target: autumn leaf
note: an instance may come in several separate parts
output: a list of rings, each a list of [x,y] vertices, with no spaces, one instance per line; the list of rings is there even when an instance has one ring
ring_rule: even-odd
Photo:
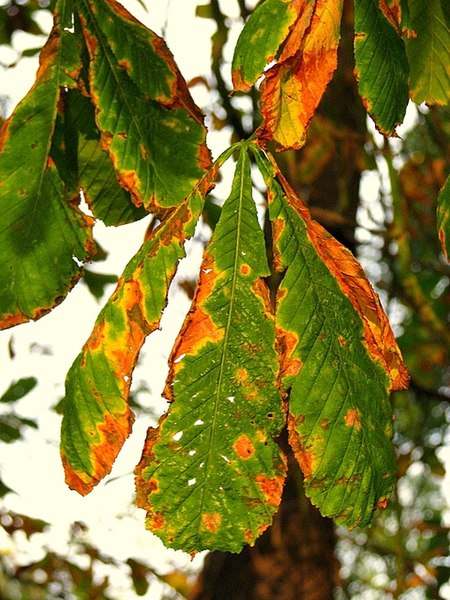
[[[447,260],[450,261],[450,176],[449,176],[438,197],[437,220],[438,232],[442,250]]]
[[[275,268],[284,274],[277,293],[276,325],[281,355],[281,383],[286,390],[290,389],[288,424],[290,442],[304,475],[306,493],[325,516],[331,516],[340,524],[351,526],[369,523],[375,508],[385,505],[395,479],[395,464],[392,443],[392,411],[389,399],[389,390],[406,387],[407,374],[391,329],[378,299],[354,257],[313,219],[276,168],[265,156],[258,152],[255,157],[268,188],[269,211],[273,229]]]
[[[144,206],[148,211],[155,212],[175,206],[187,196],[210,163],[210,156],[205,144],[206,133],[200,112],[192,100],[186,84],[162,38],[146,28],[114,0],[79,0],[79,14],[86,43],[89,53],[89,89],[91,98],[96,108],[96,122],[101,134],[101,145],[109,154],[121,185],[130,192],[136,206]],[[176,155],[176,169],[172,159]]]
[[[56,14],[54,27],[42,52],[35,84],[3,126],[0,136],[0,204],[2,208],[2,225],[0,235],[0,245],[2,256],[2,267],[0,275],[0,327],[5,328],[41,317],[63,300],[82,274],[80,263],[90,258],[95,250],[91,232],[93,221],[78,209],[79,199],[78,193],[66,185],[52,149],[52,137],[59,109],[60,91],[63,86],[70,88],[76,85],[74,79],[81,67],[74,38],[60,27],[58,12]]]
[[[410,0],[408,4],[409,8],[409,24],[415,35],[409,37],[406,41],[406,48],[410,66],[410,80],[411,96],[415,103],[419,104],[423,102],[430,104],[447,105],[450,98],[450,56],[449,52],[450,44],[450,3],[437,0],[430,0],[426,2],[419,0]]]
[[[290,2],[272,0],[262,4],[244,29],[237,44],[233,64],[233,80],[236,90],[246,90],[260,74],[263,61],[268,62],[276,57],[276,63],[265,72],[261,88],[261,109],[263,124],[259,135],[260,139],[275,141],[278,150],[300,148],[305,143],[307,127],[336,68],[342,5],[342,0],[294,0]],[[284,43],[281,54],[275,57],[280,44]],[[274,17],[279,17],[285,10],[285,15],[276,21]],[[261,27],[259,34],[254,33]]]
[[[172,352],[166,395],[171,402],[168,414],[161,418],[158,429],[149,429],[142,459],[136,470],[137,504],[147,510],[147,527],[162,539],[165,545],[192,553],[207,548],[238,552],[245,543],[251,544],[269,525],[280,501],[285,472],[284,457],[273,440],[284,424],[281,398],[277,388],[278,361],[275,346],[275,332],[267,288],[263,280],[269,273],[265,253],[264,236],[258,222],[251,190],[250,164],[245,145],[240,153],[230,196],[225,203],[210,243],[205,251],[194,301]]]
[[[158,327],[167,299],[168,290],[179,261],[184,255],[184,243],[193,233],[198,219],[201,214],[205,195],[213,183],[216,171],[233,150],[232,147],[218,158],[215,164],[198,183],[187,200],[179,205],[146,239],[140,249],[128,264],[118,282],[116,289],[100,313],[91,334],[67,375],[61,436],[61,455],[68,485],[84,496],[111,470],[114,461],[124,442],[130,434],[134,416],[128,403],[132,374],[141,348],[147,336]]]
[[[387,135],[394,135],[396,126],[403,121],[409,98],[408,83],[409,67],[404,43],[399,34],[380,9],[377,0],[355,0],[355,68],[358,80],[359,92],[367,111],[373,119],[380,132]]]

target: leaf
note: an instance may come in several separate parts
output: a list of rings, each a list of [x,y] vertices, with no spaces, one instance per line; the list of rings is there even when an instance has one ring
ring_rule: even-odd
[[[377,0],[355,0],[355,69],[358,79],[359,92],[367,111],[374,121],[379,131],[386,135],[394,135],[396,126],[402,123],[409,99],[408,84],[409,69],[404,42],[380,10]]]
[[[342,6],[342,0],[318,0],[314,2],[308,1],[292,2],[291,6],[298,11],[298,19],[292,27],[276,64],[267,71],[261,86],[261,110],[263,118],[263,124],[259,139],[275,141],[278,150],[299,148],[305,144],[307,127],[337,66],[337,54]],[[268,28],[263,32],[267,35]]]
[[[237,41],[234,53],[232,67],[232,77],[234,89],[238,91],[248,91],[263,73],[265,66],[274,60],[281,45],[285,40],[294,24],[298,20],[300,11],[307,5],[306,1],[266,0],[258,6],[250,16]],[[314,3],[308,2],[311,7]]]
[[[334,517],[339,524],[350,526],[368,524],[375,508],[385,505],[395,480],[395,464],[392,444],[392,410],[388,395],[390,390],[407,386],[407,374],[391,329],[379,301],[354,257],[315,221],[274,166],[259,153],[256,160],[268,187],[270,218],[272,222],[276,270],[284,274],[277,293],[276,325],[282,362],[281,376],[283,387],[290,390],[288,423],[290,443],[303,472],[306,493],[325,516]]]
[[[0,398],[0,403],[13,403],[22,398],[30,392],[37,384],[37,379],[34,377],[26,377],[14,382],[13,382]]]
[[[450,175],[446,181],[438,197],[437,218],[437,224],[439,237],[441,244],[442,250],[447,260],[450,261]]]
[[[145,337],[157,328],[165,305],[169,285],[175,272],[178,261],[184,256],[183,244],[186,238],[191,235],[199,214],[199,199],[195,195],[190,205],[182,203],[144,243],[141,248],[128,264],[118,283],[115,291],[98,317],[90,337],[69,371],[66,381],[66,392],[61,437],[61,454],[68,485],[84,496],[111,470],[113,462],[130,432],[134,416],[128,405],[128,399],[132,373]]]
[[[74,175],[78,186],[83,190],[84,198],[96,219],[100,219],[108,226],[112,225],[116,226],[139,220],[149,213],[142,207],[135,206],[129,193],[119,185],[113,165],[108,154],[102,148],[100,142],[100,133],[95,123],[94,107],[88,98],[84,97],[77,90],[70,90],[64,95],[65,111],[65,138],[73,136],[74,155],[71,166],[77,171]]]
[[[405,43],[411,71],[410,78],[411,98],[418,104],[424,102],[430,104],[447,105],[450,98],[450,78],[449,59],[450,37],[449,27],[450,13],[450,4],[437,0],[430,0],[426,3],[419,0],[409,0],[410,26],[415,33],[415,37],[410,37]]]
[[[251,194],[250,164],[245,145],[239,156],[230,196],[225,203],[210,243],[205,251],[193,304],[174,347],[170,361],[170,372],[165,394],[172,402],[168,414],[161,418],[158,429],[149,428],[142,458],[136,470],[137,504],[147,510],[147,527],[162,539],[166,546],[194,552],[208,548],[237,552],[246,544],[251,544],[269,525],[280,501],[285,472],[284,457],[273,440],[285,423],[281,400],[276,384],[278,371],[274,325],[267,288],[262,278],[269,274],[262,231],[258,223],[255,206]]]
[[[200,113],[191,98],[186,85],[164,41],[137,21],[119,4],[113,0],[79,0],[79,13],[90,58],[89,77],[91,98],[96,108],[96,123],[101,132],[101,144],[108,152],[114,165],[120,184],[131,193],[135,204],[153,212],[175,206],[187,196],[210,163],[210,156],[205,144],[205,130]],[[176,156],[176,170],[172,164]]]
[[[51,144],[61,86],[72,87],[80,65],[73,36],[66,32],[61,33],[57,13],[55,24],[41,55],[40,65],[34,86],[5,123],[0,134],[0,201],[2,220],[0,231],[0,245],[2,256],[2,268],[0,276],[0,327],[5,328],[33,319],[38,319],[62,301],[81,275],[80,261],[86,261],[95,251],[91,230],[93,222],[77,208],[79,197],[66,190],[57,165],[50,154]]]
[[[212,168],[197,185],[187,200],[179,205],[144,242],[140,249],[127,265],[114,292],[98,316],[93,331],[67,374],[61,435],[61,454],[67,484],[84,496],[111,470],[115,459],[130,432],[134,416],[128,404],[132,373],[146,336],[158,328],[170,284],[176,270],[178,262],[184,255],[184,243],[193,233],[197,221],[202,211],[204,199],[216,175],[216,168]],[[234,151],[232,147],[216,160],[217,166]]]

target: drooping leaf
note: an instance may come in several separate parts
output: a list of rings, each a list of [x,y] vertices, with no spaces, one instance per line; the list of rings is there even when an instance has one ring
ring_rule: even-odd
[[[261,87],[261,109],[263,120],[260,138],[266,140],[274,140],[278,149],[300,148],[305,143],[307,127],[336,68],[342,5],[342,0],[269,0],[259,6],[246,25],[237,44],[233,64],[233,80],[236,90],[247,90],[261,74],[265,64],[276,58],[276,64],[266,71]],[[284,42],[280,56],[276,57],[276,52]]]
[[[373,119],[380,132],[387,135],[394,135],[396,126],[403,121],[409,98],[408,83],[409,68],[404,42],[398,33],[379,8],[377,0],[355,0],[355,67],[358,80],[359,92],[367,111]]]
[[[176,205],[187,196],[210,162],[210,156],[205,144],[205,131],[199,111],[193,102],[183,79],[169,51],[161,38],[146,28],[114,0],[79,0],[79,13],[90,58],[89,77],[91,99],[95,105],[97,125],[101,132],[101,144],[108,152],[114,165],[120,184],[132,194],[134,203],[153,212]]]
[[[445,184],[440,193],[438,198],[437,219],[438,232],[442,250],[448,261],[450,261],[450,175],[447,179]]]
[[[81,275],[80,261],[88,259],[94,251],[91,229],[93,221],[77,208],[79,197],[67,188],[50,152],[61,87],[73,87],[80,66],[75,39],[60,26],[57,12],[54,27],[41,54],[40,65],[34,86],[5,123],[0,134],[0,196],[1,216],[0,239],[2,266],[0,277],[0,328],[6,328],[44,315],[55,305],[62,301]]]
[[[14,382],[13,382],[0,398],[0,403],[13,403],[20,399],[30,392],[37,384],[37,379],[34,377],[26,377]]]
[[[184,243],[192,234],[203,207],[204,198],[214,179],[216,169],[211,169],[194,189],[190,196],[174,210],[144,242],[140,249],[127,265],[113,294],[100,313],[91,334],[67,375],[61,435],[61,454],[67,484],[84,496],[111,470],[113,462],[130,432],[134,416],[128,404],[132,373],[145,338],[158,327],[166,302],[169,285],[175,273],[178,262],[184,255]],[[219,166],[233,150],[229,150],[215,162]]]
[[[429,0],[425,2],[418,0],[409,0],[410,26],[414,32],[414,36],[407,39],[406,48],[410,66],[410,78],[411,98],[418,104],[425,102],[432,104],[444,105],[448,104],[450,97],[450,32],[449,28],[450,18],[450,3],[439,0]]]
[[[353,256],[315,221],[273,165],[259,153],[256,158],[268,188],[270,218],[272,222],[276,270],[284,273],[277,295],[276,324],[282,358],[282,384],[290,393],[288,423],[290,443],[304,474],[306,493],[324,515],[334,517],[338,523],[350,526],[369,523],[375,507],[384,505],[395,481],[395,464],[392,444],[392,411],[388,394],[390,390],[405,387],[407,375],[391,329],[378,299]]]
[[[285,469],[283,455],[273,440],[283,426],[284,417],[280,395],[276,386],[278,367],[273,316],[270,307],[268,291],[262,278],[269,274],[262,231],[258,223],[255,206],[252,198],[249,159],[244,147],[237,163],[231,194],[223,206],[220,218],[204,256],[193,304],[172,352],[166,395],[172,402],[168,414],[161,419],[158,429],[149,429],[142,459],[136,470],[137,504],[147,510],[147,526],[168,546],[194,552],[207,548],[238,552],[245,543],[252,544],[270,523],[281,498]]]

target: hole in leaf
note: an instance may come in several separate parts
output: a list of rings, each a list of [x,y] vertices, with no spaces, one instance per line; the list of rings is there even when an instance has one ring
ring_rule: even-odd
[[[183,435],[183,431],[180,431],[178,432],[172,436],[172,439],[175,441],[179,441]]]
[[[189,479],[188,482],[188,486],[193,486],[196,482],[196,478],[191,478],[193,479]]]
[[[204,424],[204,421],[200,419],[197,419],[194,423],[195,426],[199,426]]]

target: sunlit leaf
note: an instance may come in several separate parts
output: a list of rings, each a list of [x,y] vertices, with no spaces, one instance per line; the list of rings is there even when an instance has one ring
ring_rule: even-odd
[[[208,548],[238,552],[246,542],[250,544],[267,528],[280,501],[285,469],[283,455],[273,440],[284,424],[281,400],[277,387],[278,362],[275,347],[275,332],[267,288],[262,278],[269,274],[262,231],[259,225],[251,193],[250,162],[244,147],[237,163],[231,194],[225,203],[210,243],[205,251],[194,301],[172,353],[166,395],[172,402],[168,414],[161,419],[158,429],[149,429],[142,459],[136,471],[138,505],[147,510],[147,526],[169,546],[193,552]]]
[[[316,222],[277,171],[265,158],[257,154],[258,165],[268,187],[269,209],[273,230],[275,266],[284,275],[277,293],[276,325],[282,359],[282,384],[290,393],[288,422],[290,442],[304,474],[306,493],[325,516],[333,516],[338,523],[350,526],[369,523],[376,507],[385,505],[395,479],[395,464],[392,444],[392,410],[388,396],[390,389],[405,387],[407,380],[406,371],[393,335],[379,301],[354,257]]]
[[[132,373],[145,338],[158,327],[167,299],[168,289],[177,267],[178,262],[184,255],[184,243],[192,234],[203,207],[204,197],[212,184],[216,172],[212,168],[199,183],[187,200],[179,205],[147,238],[140,249],[127,265],[113,294],[100,313],[91,334],[67,375],[61,438],[61,454],[68,485],[83,495],[87,494],[111,470],[113,462],[130,432],[134,416],[128,404]],[[225,153],[215,162],[219,164],[229,155]]]
[[[417,103],[426,102],[430,104],[437,104],[444,105],[448,104],[450,97],[450,28],[450,3],[439,0],[429,0],[425,3],[421,0],[409,0],[410,26],[414,32],[414,37],[407,38],[406,47],[411,71],[410,78],[411,98]]]
[[[81,275],[80,262],[86,260],[95,251],[91,233],[92,220],[78,210],[79,196],[66,188],[50,151],[55,121],[57,117],[61,86],[72,87],[80,66],[75,40],[65,31],[61,34],[57,14],[55,25],[41,55],[39,68],[34,86],[3,126],[0,137],[0,201],[2,220],[0,235],[2,266],[0,277],[0,327],[4,328],[42,316],[63,299]]]
[[[450,175],[447,179],[445,184],[439,195],[438,199],[437,220],[438,232],[443,252],[448,260],[450,260]]]
[[[355,0],[355,51],[356,71],[358,79],[359,92],[367,111],[373,119],[380,132],[389,135],[394,135],[396,126],[403,121],[409,98],[408,85],[408,75],[409,69],[404,42],[398,33],[379,8],[377,0]]]
[[[205,145],[205,131],[199,111],[193,102],[173,59],[163,40],[136,20],[119,4],[113,0],[79,0],[79,13],[90,58],[89,78],[91,98],[96,107],[96,121],[101,133],[101,144],[109,153],[121,185],[131,193],[135,204],[154,211],[176,205],[187,196],[210,162],[210,157]],[[176,156],[176,169],[173,161]]]

